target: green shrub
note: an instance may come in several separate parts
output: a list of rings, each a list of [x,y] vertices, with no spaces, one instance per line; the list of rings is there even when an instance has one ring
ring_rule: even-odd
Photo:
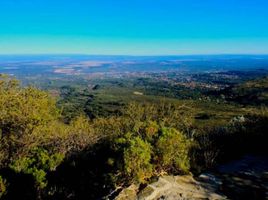
[[[147,142],[143,140],[139,137],[135,137],[129,141],[129,145],[126,149],[125,147],[123,155],[124,157],[124,167],[127,175],[132,179],[137,182],[142,183],[152,176],[152,171],[153,167],[151,163],[149,162],[151,161],[152,149],[151,145]]]
[[[180,132],[175,129],[171,128],[162,128],[161,133],[156,144],[155,148],[157,153],[156,160],[156,165],[157,165],[159,169],[170,172],[188,172],[190,168],[190,164],[189,151],[192,145],[192,142],[188,139]]]
[[[109,159],[110,166],[116,167],[115,172],[122,172],[119,181],[126,180],[131,183],[135,182],[140,183],[144,183],[149,180],[152,176],[156,175],[157,176],[163,172],[172,173],[188,173],[190,168],[190,159],[189,152],[193,144],[194,143],[181,132],[173,128],[162,128],[155,122],[148,121],[141,124],[139,129],[135,129],[135,132],[131,133],[129,132],[121,137],[116,137],[111,142],[111,146],[117,157],[111,159],[116,161],[116,164],[112,163],[110,158]]]
[[[6,190],[6,180],[1,177],[3,176],[0,176],[0,199],[4,194],[5,196]]]
[[[47,185],[46,176],[47,172],[55,170],[58,165],[63,161],[64,157],[64,155],[57,153],[53,154],[49,154],[47,150],[40,148],[36,148],[31,151],[30,155],[29,155],[25,157],[19,158],[10,164],[10,168],[19,173],[21,172],[23,173],[32,175],[36,181],[37,187],[42,188],[43,188]]]

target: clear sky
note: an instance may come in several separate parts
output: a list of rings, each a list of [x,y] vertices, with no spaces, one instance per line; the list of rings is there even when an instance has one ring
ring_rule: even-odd
[[[219,54],[223,53],[262,54],[268,54],[268,0],[0,0],[0,54],[80,53],[93,54],[130,54],[134,55],[197,54]]]

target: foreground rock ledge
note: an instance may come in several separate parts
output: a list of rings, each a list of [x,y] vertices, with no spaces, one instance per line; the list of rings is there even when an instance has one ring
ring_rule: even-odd
[[[133,186],[133,185],[127,188],[120,193],[116,200],[175,200],[198,200],[202,199],[217,200],[227,199],[226,197],[218,193],[217,192],[219,185],[210,183],[196,181],[192,176],[188,175],[184,176],[166,176],[160,177],[158,181],[154,183],[148,185],[147,187],[137,194],[137,187]]]

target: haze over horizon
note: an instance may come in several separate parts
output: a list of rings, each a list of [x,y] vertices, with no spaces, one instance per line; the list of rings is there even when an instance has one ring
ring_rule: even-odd
[[[115,1],[103,0],[99,1],[95,0],[88,1],[84,0],[71,1],[55,0],[30,0],[26,1],[20,0],[0,0],[0,54],[82,54],[105,55],[185,55],[200,54],[268,54],[268,11],[268,2],[264,0],[251,1],[247,0],[228,0],[224,1],[212,0],[201,1],[195,0],[184,1],[162,0],[135,0],[127,1],[119,0]]]

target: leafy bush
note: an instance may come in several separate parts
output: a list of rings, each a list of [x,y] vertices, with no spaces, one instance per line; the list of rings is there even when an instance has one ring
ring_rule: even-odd
[[[36,127],[39,126],[44,125],[52,121],[56,120],[59,115],[58,108],[57,110],[55,102],[46,92],[30,87],[24,88],[20,88],[16,80],[6,78],[1,80],[0,85],[0,128],[3,136],[6,135],[18,135],[22,134],[29,133]]]
[[[46,92],[30,87],[25,88],[21,88],[16,80],[10,78],[5,76],[0,76],[0,129],[1,137],[0,156],[1,160],[0,161],[1,165],[7,166],[10,160],[22,153],[26,149],[27,149],[32,145],[31,140],[27,141],[26,138],[30,139],[35,131],[41,127],[49,126],[49,124],[54,122],[59,117],[59,112],[56,106],[55,102]],[[41,134],[40,137],[44,137]]]
[[[47,150],[39,148],[34,148],[31,152],[27,157],[18,158],[10,164],[10,168],[19,173],[23,172],[23,173],[27,174],[31,174],[35,179],[38,188],[43,188],[47,185],[46,176],[47,172],[55,170],[57,166],[61,163],[65,156],[59,153],[52,154],[50,155]]]
[[[125,148],[124,153],[123,151],[125,170],[128,176],[133,178],[134,181],[142,183],[147,179],[151,177],[152,175],[152,164],[150,163],[151,159],[152,151],[151,145],[145,141],[143,141],[140,137],[136,137],[129,141],[129,147]]]
[[[4,194],[5,196],[6,190],[6,180],[1,177],[3,176],[0,176],[0,199]]]
[[[133,131],[119,137],[115,136],[111,142],[111,146],[116,156],[114,159],[109,158],[108,162],[115,167],[115,176],[117,176],[117,171],[121,175],[118,181],[126,180],[131,183],[133,182],[144,183],[153,176],[157,176],[163,172],[172,173],[188,173],[190,168],[190,161],[189,152],[192,146],[193,142],[189,139],[181,132],[173,128],[169,128],[163,127],[155,122],[150,121],[146,122],[140,122],[136,122]],[[115,160],[117,163],[113,164]]]
[[[88,119],[82,116],[74,119],[68,124],[64,124],[61,120],[60,113],[56,106],[56,101],[50,97],[48,93],[31,87],[21,88],[17,81],[6,76],[0,76],[0,169],[5,171],[5,177],[9,183],[16,175],[9,176],[14,172],[18,177],[23,174],[30,175],[34,178],[36,186],[35,188],[39,194],[47,186],[47,173],[56,170],[56,167],[62,164],[63,159],[76,153],[80,152],[96,143],[99,138],[97,132],[93,132],[92,127]],[[0,189],[4,191],[5,186],[3,180],[0,184]],[[14,193],[14,191],[8,191],[7,194]],[[12,186],[10,188],[17,189]]]
[[[132,122],[145,122],[154,121],[159,125],[167,127],[171,127],[184,131],[188,131],[188,128],[192,126],[193,120],[192,112],[192,108],[183,104],[174,104],[162,102],[162,103],[158,104],[146,103],[143,104],[133,103],[128,104],[123,111],[123,115],[125,118],[129,118]]]
[[[172,128],[162,128],[161,133],[159,137],[155,147],[157,154],[157,160],[156,165],[163,170],[169,172],[181,172],[185,173],[189,172],[190,166],[190,164],[189,151],[192,145],[192,142],[188,139],[180,132]]]

